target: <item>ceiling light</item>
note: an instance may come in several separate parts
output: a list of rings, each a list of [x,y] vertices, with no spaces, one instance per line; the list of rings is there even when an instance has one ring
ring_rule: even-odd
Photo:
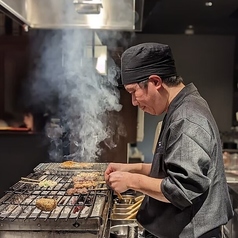
[[[210,7],[214,4],[210,1],[207,2],[205,2],[205,6]]]

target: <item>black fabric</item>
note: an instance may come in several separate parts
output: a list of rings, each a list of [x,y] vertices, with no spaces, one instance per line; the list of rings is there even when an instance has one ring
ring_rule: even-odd
[[[233,215],[233,211],[229,195],[226,181],[222,156],[222,147],[220,141],[220,135],[214,119],[206,102],[200,95],[196,88],[193,84],[189,84],[175,97],[169,106],[166,116],[163,120],[162,128],[159,137],[152,164],[152,168],[150,174],[151,177],[164,179],[161,185],[162,194],[172,203],[165,203],[155,199],[146,195],[137,214],[137,220],[145,229],[155,236],[162,238],[197,238],[216,227],[226,223]]]
[[[121,66],[121,70],[122,84],[125,85],[134,83],[138,83],[147,79],[151,75],[159,75],[162,79],[177,75],[174,58],[173,57],[170,47],[166,45],[158,43],[144,43],[134,46],[133,46],[126,50],[122,55]]]
[[[209,231],[198,238],[222,238],[222,236],[221,227],[219,227],[214,229],[210,231]]]
[[[144,234],[143,234],[145,238],[157,238],[157,237],[151,234],[151,233],[146,230],[144,230]]]
[[[222,236],[221,227],[219,227],[214,229],[210,231],[209,231],[203,235],[198,238],[222,238]],[[144,237],[147,238],[159,238],[153,235],[149,232],[146,229],[144,232]]]

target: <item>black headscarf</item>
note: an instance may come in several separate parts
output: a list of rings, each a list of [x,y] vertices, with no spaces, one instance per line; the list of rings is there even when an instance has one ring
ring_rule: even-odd
[[[164,44],[156,43],[144,43],[134,46],[133,46],[126,50],[122,55],[121,64],[121,68],[122,84],[124,85],[141,82],[147,79],[151,75],[159,75],[162,79],[177,75],[175,64],[171,50],[169,46]]]

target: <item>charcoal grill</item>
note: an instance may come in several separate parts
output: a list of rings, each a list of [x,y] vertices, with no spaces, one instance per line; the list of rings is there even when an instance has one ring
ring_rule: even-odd
[[[81,171],[89,172],[96,171],[105,171],[106,167],[107,167],[108,163],[91,163],[92,166],[89,168],[74,169],[74,168],[67,169],[63,168],[60,167],[61,163],[41,163],[33,169],[36,172],[41,172],[43,171],[44,173],[55,174],[59,175],[60,174],[73,174],[77,173]]]
[[[19,181],[10,188],[0,200],[0,237],[6,238],[19,237],[29,238],[36,237],[65,237],[69,238],[74,237],[83,237],[88,238],[95,237],[100,238],[105,237],[105,233],[108,225],[108,219],[112,196],[111,190],[107,188],[106,184],[99,184],[95,187],[90,189],[84,194],[78,194],[68,195],[67,190],[72,184],[72,175],[75,173],[80,173],[81,170],[60,171],[57,164],[41,164],[34,169],[34,173],[27,176],[28,178],[42,180],[44,179],[56,181],[57,185],[53,187],[40,187],[39,184],[26,184]],[[45,212],[38,209],[35,205],[36,199],[43,197],[52,198],[57,199],[57,208],[50,212]],[[95,166],[91,171],[96,171]]]

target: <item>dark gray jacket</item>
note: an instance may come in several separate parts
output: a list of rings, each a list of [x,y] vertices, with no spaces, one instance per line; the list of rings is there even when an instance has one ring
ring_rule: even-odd
[[[219,132],[215,121],[205,100],[201,97],[196,88],[193,84],[189,84],[173,99],[165,116],[153,160],[150,176],[163,179],[161,186],[162,193],[172,203],[165,203],[146,196],[137,215],[137,219],[141,225],[151,233],[160,238],[196,238],[209,231],[227,222],[232,217],[233,213],[227,186],[223,164],[222,149]]]

